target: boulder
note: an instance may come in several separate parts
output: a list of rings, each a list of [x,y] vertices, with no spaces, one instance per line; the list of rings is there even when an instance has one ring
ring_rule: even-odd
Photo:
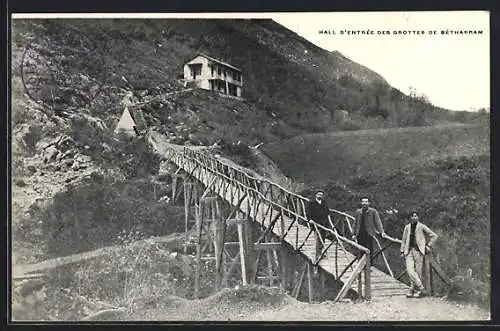
[[[59,151],[55,146],[51,145],[44,151],[44,162],[46,162],[55,161],[57,157],[60,152]]]
[[[75,141],[70,137],[66,135],[62,136],[61,136],[58,141],[56,146],[61,152],[65,152],[75,147],[76,145]]]
[[[92,158],[89,156],[82,154],[76,154],[74,158],[75,161],[77,162],[84,163],[88,163],[92,162]]]

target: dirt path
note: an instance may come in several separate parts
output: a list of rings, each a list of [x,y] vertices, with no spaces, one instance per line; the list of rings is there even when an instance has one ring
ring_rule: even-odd
[[[124,245],[115,245],[113,246],[105,247],[91,251],[81,253],[68,256],[60,257],[51,259],[28,265],[13,265],[13,277],[20,277],[26,274],[37,272],[39,272],[69,264],[80,262],[99,257],[100,255],[110,254],[123,249]],[[142,246],[146,244],[175,243],[178,247],[184,238],[184,233],[174,233],[163,237],[152,237],[134,242],[129,246]]]
[[[162,307],[138,310],[122,318],[126,320],[184,321],[281,321],[285,322],[304,321],[465,321],[482,321],[491,319],[489,312],[474,306],[453,303],[437,298],[408,299],[404,297],[395,297],[368,302],[356,303],[341,302],[341,303],[326,302],[315,304],[310,304],[297,301],[288,296],[266,296],[253,300],[248,298],[238,299],[238,291],[226,290],[225,292],[202,300],[188,300],[174,297],[170,297],[162,300]]]

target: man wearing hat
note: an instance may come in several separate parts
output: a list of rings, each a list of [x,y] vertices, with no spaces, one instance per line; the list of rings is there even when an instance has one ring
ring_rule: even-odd
[[[327,203],[324,198],[324,191],[318,190],[315,195],[315,198],[310,200],[309,203],[307,213],[308,220],[312,221],[325,227],[328,227],[328,222],[329,208]],[[327,232],[323,229],[318,227],[318,232],[316,232],[316,257],[319,257],[323,249],[323,245],[319,237],[321,237],[324,242]]]

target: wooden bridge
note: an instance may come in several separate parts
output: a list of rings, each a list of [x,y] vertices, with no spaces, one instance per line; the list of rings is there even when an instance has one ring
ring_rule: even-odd
[[[195,280],[195,297],[199,297],[201,265],[203,260],[215,259],[216,265],[216,290],[227,284],[230,274],[240,270],[242,284],[268,282],[271,286],[277,283],[291,293],[296,299],[307,288],[309,302],[314,301],[315,294],[325,292],[323,276],[328,275],[343,285],[334,295],[335,302],[343,299],[350,289],[365,299],[405,295],[408,287],[400,280],[405,271],[395,276],[385,255],[388,248],[399,250],[400,240],[389,237],[382,238],[375,236],[375,242],[379,251],[372,252],[348,238],[352,237],[351,215],[331,208],[329,218],[329,226],[325,227],[307,219],[306,210],[308,199],[289,191],[266,179],[250,173],[247,169],[218,158],[201,148],[166,144],[161,136],[150,132],[148,139],[155,149],[175,166],[172,185],[172,197],[174,202],[184,190],[185,220],[185,252],[187,251],[194,227],[197,265]],[[43,271],[104,254],[111,249],[120,249],[109,247],[94,251],[50,260],[26,266],[18,266],[13,272],[13,281],[26,279],[44,277]],[[424,260],[424,286],[433,295],[433,273],[449,286],[449,281],[430,254]],[[237,226],[238,242],[228,242],[227,228],[233,225]],[[371,266],[370,253],[383,261],[383,268]],[[259,228],[257,241],[251,238],[251,223]],[[230,207],[229,213],[223,217],[220,206],[220,201]],[[285,258],[285,252],[299,260],[295,265]],[[316,250],[316,240],[322,242],[323,250]],[[185,179],[183,185],[179,185],[179,178]],[[203,254],[213,249],[214,255]],[[307,274],[307,287],[303,285]]]
[[[304,258],[304,266],[299,273],[296,267],[294,278],[276,258],[274,263],[268,262],[269,275],[259,279],[280,280],[285,284],[292,284],[292,295],[297,296],[307,275],[310,301],[314,296],[311,277],[319,271],[324,274],[330,275],[343,284],[335,297],[335,302],[343,299],[350,289],[366,299],[380,297],[405,295],[408,289],[407,285],[398,280],[402,275],[394,276],[384,252],[390,246],[399,246],[400,240],[389,237],[383,238],[374,238],[379,250],[373,254],[382,258],[385,266],[385,271],[370,265],[370,250],[349,239],[352,232],[351,221],[355,218],[345,213],[331,209],[329,218],[330,226],[325,227],[307,219],[306,208],[309,200],[263,178],[257,178],[244,169],[220,159],[205,151],[166,144],[150,135],[149,140],[159,153],[169,161],[177,166],[177,173],[186,173],[182,176],[190,186],[186,178],[193,178],[204,186],[204,194],[197,196],[184,187],[184,198],[186,205],[186,227],[188,231],[189,205],[192,200],[198,207],[194,214],[196,225],[195,241],[198,261],[203,259],[202,231],[207,228],[203,226],[204,219],[212,223],[213,239],[217,272],[217,283],[220,288],[228,270],[223,267],[225,257],[233,261],[230,270],[234,269],[235,262],[240,261],[243,285],[257,280],[260,251],[266,250],[268,258],[273,256],[269,251],[280,245],[291,247],[293,252]],[[221,217],[218,205],[206,214],[209,199],[214,199],[210,192],[233,207],[228,217]],[[249,242],[243,230],[246,220],[259,226],[262,232],[256,242]],[[239,241],[230,243],[224,240],[225,228],[231,224],[238,224]],[[238,256],[231,256],[226,249],[232,245],[240,248]],[[322,241],[323,251],[316,250],[316,240]],[[277,277],[271,270],[274,265],[279,272]],[[174,191],[179,184],[173,183]],[[213,223],[217,218],[221,221]]]

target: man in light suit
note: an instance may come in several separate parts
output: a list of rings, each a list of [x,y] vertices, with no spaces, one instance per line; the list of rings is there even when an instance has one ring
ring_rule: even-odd
[[[407,297],[420,297],[424,296],[424,289],[422,281],[422,277],[424,256],[431,251],[433,245],[438,237],[432,230],[422,223],[419,222],[419,218],[417,212],[411,212],[411,222],[405,226],[403,233],[401,247],[401,256],[405,258],[406,269],[411,281],[411,286],[410,291]]]
[[[373,238],[376,233],[379,232],[384,239],[386,236],[378,211],[374,208],[370,207],[370,203],[368,198],[361,198],[361,208],[357,209],[355,213],[355,223],[353,229],[353,235],[352,239],[357,241],[357,243],[369,249],[371,257],[371,264],[373,264]]]

